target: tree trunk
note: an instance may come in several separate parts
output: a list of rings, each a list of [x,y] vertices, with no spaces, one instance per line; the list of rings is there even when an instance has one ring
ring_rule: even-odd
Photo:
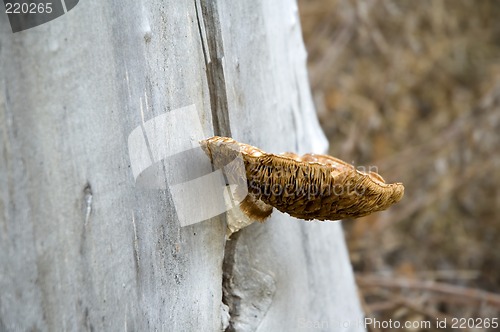
[[[139,185],[144,168],[167,156],[186,150],[204,136],[225,135],[272,152],[324,152],[327,143],[318,125],[309,90],[297,6],[294,0],[266,1],[103,1],[85,0],[65,15],[37,27],[13,34],[4,15],[0,17],[0,331],[108,330],[218,331],[225,327],[239,331],[356,330],[364,330],[358,323],[362,317],[340,225],[336,223],[313,223],[300,221],[275,211],[267,223],[250,225],[225,242],[225,214],[200,223],[185,220],[176,199],[172,181],[186,165],[165,163],[151,172],[158,182]],[[209,210],[212,198],[201,195],[183,201],[184,212]],[[184,159],[188,166],[199,159]]]

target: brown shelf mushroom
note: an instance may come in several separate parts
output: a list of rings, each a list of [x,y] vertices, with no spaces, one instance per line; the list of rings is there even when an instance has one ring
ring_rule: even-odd
[[[278,155],[267,153],[255,147],[238,142],[231,138],[215,136],[199,142],[216,168],[224,168],[229,183],[237,183],[236,198],[241,201],[240,208],[250,219],[264,221],[272,212],[273,207],[294,217],[307,220],[333,220],[362,217],[375,212],[385,210],[403,197],[404,189],[402,183],[387,184],[381,176],[373,172],[361,172],[351,165],[339,159],[326,155],[306,154],[302,156],[292,153]],[[243,163],[230,163],[238,157],[242,157]]]

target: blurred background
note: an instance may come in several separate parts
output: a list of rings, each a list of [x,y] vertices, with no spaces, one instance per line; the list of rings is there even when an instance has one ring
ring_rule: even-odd
[[[367,316],[387,320],[435,320],[439,318],[500,318],[500,163],[500,0],[420,0],[298,0],[305,43],[309,54],[308,67],[315,102],[323,128],[330,142],[330,154],[357,165],[376,166],[387,182],[404,182],[406,195],[401,202],[384,212],[343,223],[363,307]]]

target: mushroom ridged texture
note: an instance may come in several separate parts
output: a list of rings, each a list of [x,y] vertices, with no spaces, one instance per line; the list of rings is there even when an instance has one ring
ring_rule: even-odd
[[[215,136],[199,142],[216,168],[224,168],[227,179],[232,183],[238,183],[240,193],[248,193],[248,197],[239,197],[241,210],[251,218],[262,221],[270,215],[273,207],[294,217],[306,220],[333,220],[362,217],[386,209],[400,200],[404,194],[404,187],[401,183],[387,184],[381,176],[373,172],[366,173],[358,170],[353,166],[339,159],[326,155],[306,154],[302,156],[292,153],[285,153],[280,155],[270,154],[250,145],[240,143],[231,138]],[[240,156],[244,163],[230,163]],[[244,166],[227,167],[232,164]]]

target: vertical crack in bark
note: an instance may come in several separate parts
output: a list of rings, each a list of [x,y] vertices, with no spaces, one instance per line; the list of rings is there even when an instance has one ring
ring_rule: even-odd
[[[275,280],[270,274],[259,270],[251,264],[242,264],[242,262],[250,262],[250,255],[248,249],[239,237],[241,233],[237,233],[225,244],[222,271],[222,296],[221,311],[223,318],[221,323],[226,331],[253,331],[257,329],[269,309],[276,290]],[[227,95],[224,68],[224,51],[218,9],[215,0],[195,0],[196,12],[200,36],[202,43],[206,66],[206,74],[210,97],[214,134],[218,136],[232,137],[229,119]],[[225,305],[230,316],[224,315]]]
[[[232,137],[229,120],[227,96],[223,63],[224,54],[223,45],[220,22],[217,7],[216,1],[212,0],[195,0],[196,11],[200,35],[202,40],[206,66],[206,73],[209,91],[214,132],[216,136]]]
[[[232,137],[229,119],[227,95],[223,62],[224,52],[220,21],[216,0],[195,0],[196,16],[205,59],[207,81],[209,92],[214,133],[216,136]],[[232,272],[234,259],[234,254],[237,237],[235,235],[233,240],[227,241],[224,249],[222,285],[221,285],[223,293],[221,307],[221,311],[223,311],[222,306],[227,305],[229,309],[229,321],[221,322],[226,331],[232,331],[232,317],[235,313],[235,306],[232,304],[238,299],[231,291]]]
[[[229,314],[229,318],[228,325],[224,327],[226,332],[230,332],[235,331],[234,322],[234,317],[235,313],[239,312],[238,308],[242,298],[233,292],[233,270],[235,261],[234,256],[236,250],[236,246],[239,235],[239,233],[235,233],[231,239],[226,241],[222,270],[223,270],[222,282],[222,286],[223,296],[222,301],[224,305],[227,305]]]
[[[267,271],[256,266],[252,261],[252,254],[245,237],[241,237],[245,233],[240,232],[233,234],[232,240],[227,241],[223,266],[223,302],[228,306],[229,316],[229,323],[225,331],[227,332],[244,331],[257,331],[272,304],[276,291],[276,281],[273,275]]]

